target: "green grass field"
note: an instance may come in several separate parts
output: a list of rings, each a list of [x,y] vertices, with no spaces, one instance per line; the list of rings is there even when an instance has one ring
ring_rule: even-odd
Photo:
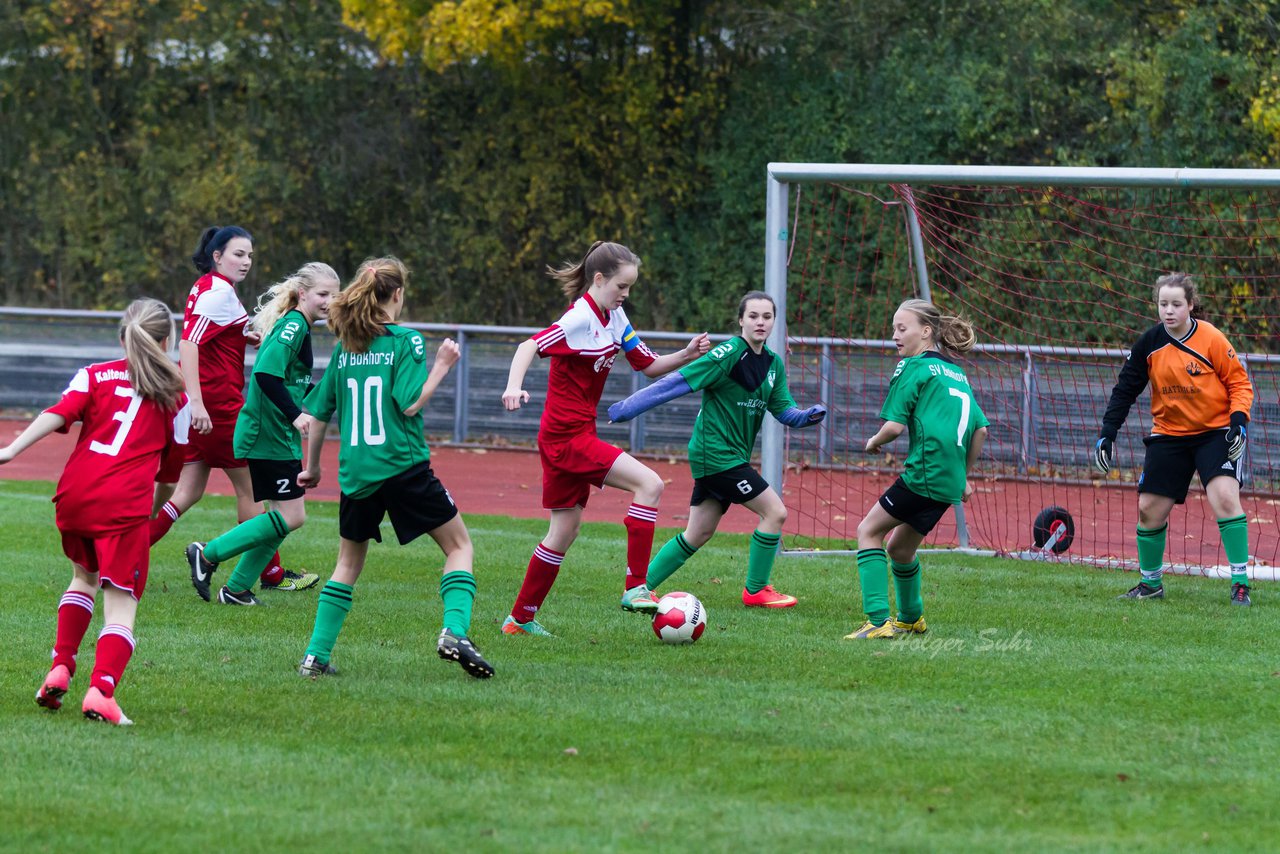
[[[791,612],[746,611],[739,601],[748,538],[722,534],[667,585],[699,594],[711,614],[707,635],[689,648],[659,644],[643,617],[620,611],[622,526],[586,525],[541,616],[556,639],[506,638],[498,630],[544,522],[472,515],[479,589],[472,635],[498,672],[482,682],[437,659],[439,553],[426,538],[408,547],[375,545],[333,660],[343,675],[313,682],[294,674],[312,625],[317,592],[263,594],[263,609],[235,609],[203,603],[192,591],[181,549],[189,540],[214,535],[234,517],[230,499],[207,498],[157,548],[137,627],[138,647],[118,696],[136,726],[116,729],[79,715],[102,613],[99,608],[65,709],[51,715],[31,699],[47,667],[56,603],[70,575],[57,544],[48,484],[0,483],[4,655],[0,660],[0,850],[537,850],[1265,850],[1280,838],[1276,793],[1280,605],[1265,585],[1248,611],[1229,606],[1227,582],[1172,577],[1167,602],[1117,602],[1112,597],[1134,583],[1132,575],[996,560],[926,557],[924,594],[931,633],[918,641],[842,641],[861,618],[851,557],[780,559],[774,581],[802,601]],[[313,504],[309,524],[286,544],[286,562],[329,574],[337,544],[336,505]]]

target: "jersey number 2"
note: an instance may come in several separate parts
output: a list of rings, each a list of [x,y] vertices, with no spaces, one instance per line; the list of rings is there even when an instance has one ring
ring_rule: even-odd
[[[971,403],[971,397],[965,392],[955,388],[949,388],[949,395],[960,398],[961,404],[961,411],[957,429],[957,446],[964,448],[964,439],[966,432],[970,415]]]
[[[120,422],[110,444],[91,440],[90,447],[91,451],[114,457],[118,455],[125,441],[133,423],[142,404],[143,400],[133,389],[123,386],[115,386],[114,395],[127,398],[129,402],[128,407],[113,414],[112,419]]]
[[[352,411],[350,445],[354,447],[360,444],[362,437],[364,446],[376,446],[384,444],[386,440],[382,411],[383,395],[383,384],[381,376],[371,376],[366,378],[363,385],[353,378],[347,378],[347,385],[351,393],[351,403]]]

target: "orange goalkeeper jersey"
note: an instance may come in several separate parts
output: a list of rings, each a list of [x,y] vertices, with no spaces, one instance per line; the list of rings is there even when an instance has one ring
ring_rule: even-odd
[[[1140,335],[1121,371],[1103,418],[1101,435],[1114,439],[1134,402],[1149,382],[1152,392],[1153,435],[1186,436],[1229,427],[1231,412],[1241,412],[1248,416],[1254,397],[1252,384],[1234,349],[1223,334],[1209,323],[1192,318],[1190,331],[1181,339],[1174,339],[1161,323]]]

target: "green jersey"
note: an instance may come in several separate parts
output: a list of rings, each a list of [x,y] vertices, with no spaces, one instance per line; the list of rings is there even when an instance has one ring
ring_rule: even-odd
[[[909,450],[902,478],[907,487],[916,494],[939,501],[953,504],[961,502],[967,477],[967,457],[974,433],[989,422],[975,400],[967,378],[960,367],[933,350],[899,361],[891,380],[888,395],[880,413],[881,418],[906,425],[909,433]]]
[[[423,337],[415,331],[389,323],[384,334],[375,338],[366,353],[347,353],[339,342],[319,384],[304,400],[309,411],[319,420],[329,422],[337,411],[340,426],[339,485],[342,492],[352,498],[363,498],[373,493],[384,481],[430,460],[421,411],[410,418],[402,412],[417,400],[428,374]]]
[[[742,337],[738,336],[721,344],[679,371],[693,390],[703,390],[702,403],[688,447],[692,477],[699,478],[718,473],[749,463],[766,410],[776,415],[796,405],[789,392],[782,360],[766,347],[757,355]]]
[[[256,380],[257,375],[264,374],[280,378],[289,397],[299,410],[310,385],[312,366],[312,355],[309,324],[304,314],[296,309],[288,312],[278,320],[261,344],[253,368],[254,379],[249,382],[244,405],[237,419],[233,440],[234,452],[239,459],[298,460],[302,457],[300,435],[293,425],[293,419],[265,394]]]

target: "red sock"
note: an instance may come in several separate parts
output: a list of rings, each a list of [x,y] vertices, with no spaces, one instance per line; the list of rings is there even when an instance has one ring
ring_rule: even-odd
[[[167,534],[182,512],[171,502],[166,502],[154,519],[150,520],[150,545],[154,545]]]
[[[135,640],[130,629],[120,624],[111,624],[104,627],[98,638],[94,667],[91,679],[91,686],[96,688],[106,697],[112,697],[134,650]]]
[[[631,503],[624,524],[627,530],[627,565],[625,587],[628,590],[646,583],[648,565],[652,555],[652,548],[656,524],[657,508],[635,503]]]
[[[73,676],[76,669],[76,659],[80,646],[92,619],[94,611],[94,598],[84,593],[68,590],[62,595],[57,614],[57,625],[52,666],[65,665]]]
[[[261,583],[270,586],[278,586],[283,579],[284,573],[279,552],[277,550],[268,563],[267,567],[261,574],[260,579]]]
[[[552,550],[540,543],[535,549],[528,565],[525,577],[510,615],[518,622],[526,623],[534,618],[554,583],[565,555]]]

